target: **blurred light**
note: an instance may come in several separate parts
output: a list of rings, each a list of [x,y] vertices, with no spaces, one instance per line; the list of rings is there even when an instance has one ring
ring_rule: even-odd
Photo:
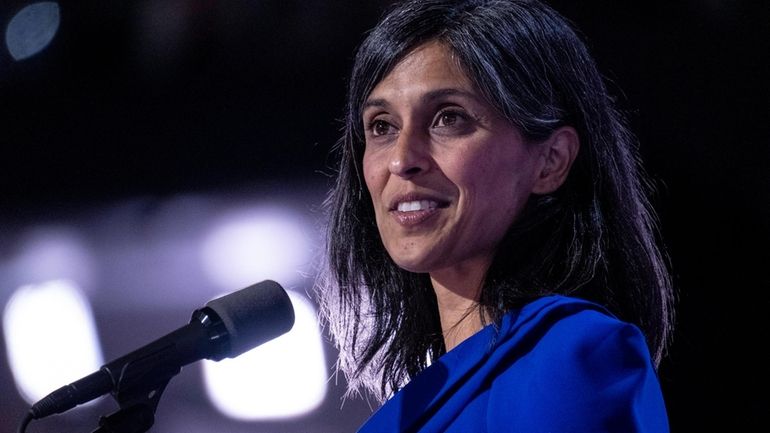
[[[3,317],[3,326],[9,363],[22,398],[31,403],[37,401],[52,391],[97,370],[103,363],[101,352],[90,307],[80,291],[73,283],[65,280],[58,280],[41,284],[20,287],[12,296],[6,305]]]
[[[19,11],[10,21],[6,30],[6,45],[10,53],[15,60],[23,60],[36,54],[45,48],[55,36],[60,24],[60,14],[58,2],[47,1],[30,4]]]
[[[258,208],[250,211],[229,215],[216,225],[205,240],[202,249],[203,268],[211,281],[223,289],[228,290],[247,286],[266,279],[272,279],[284,285],[292,284],[302,280],[302,271],[308,266],[311,256],[311,243],[306,233],[306,227],[300,216],[288,210],[273,208]]]
[[[44,226],[33,229],[26,235],[19,254],[14,261],[15,276],[18,282],[38,282],[59,279],[65,279],[75,281],[82,285],[91,286],[93,279],[94,268],[92,255],[78,235],[72,230],[64,227]]]
[[[289,292],[295,311],[295,324],[290,332],[233,359],[227,359],[217,362],[205,361],[203,370],[208,394],[215,406],[224,414],[237,419],[248,420],[287,418],[304,414],[316,408],[324,399],[327,386],[327,374],[322,342],[315,309],[306,297]]]

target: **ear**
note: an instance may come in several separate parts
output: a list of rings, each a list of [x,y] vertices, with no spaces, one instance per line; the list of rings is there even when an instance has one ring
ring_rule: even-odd
[[[580,144],[577,132],[573,127],[568,126],[564,126],[555,130],[545,141],[540,144],[542,151],[543,162],[541,166],[540,171],[533,187],[533,193],[538,194],[545,194],[552,193],[562,185],[566,178],[578,152]]]

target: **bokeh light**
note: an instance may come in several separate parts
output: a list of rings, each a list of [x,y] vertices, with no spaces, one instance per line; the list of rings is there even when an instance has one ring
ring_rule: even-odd
[[[313,411],[323,400],[327,391],[327,369],[316,311],[308,299],[296,293],[288,291],[295,311],[295,324],[291,331],[233,359],[226,359],[218,362],[204,361],[204,375],[207,391],[216,408],[229,417],[244,420],[277,419],[297,416]]]
[[[90,305],[79,289],[73,282],[65,280],[55,280],[39,284],[20,287],[10,298],[3,312],[3,328],[8,359],[17,387],[24,399],[30,403],[37,401],[52,391],[95,371],[104,363]]]
[[[30,57],[38,53],[48,46],[58,31],[60,23],[60,10],[58,2],[46,1],[31,4],[20,10],[10,21],[6,29],[5,40],[8,51],[15,60],[22,60]]]
[[[267,279],[278,281],[283,285],[289,285],[300,282],[308,271],[313,251],[308,228],[300,215],[286,208],[265,206],[230,213],[216,221],[204,242],[201,254],[203,268],[212,283],[224,290],[242,287]]]

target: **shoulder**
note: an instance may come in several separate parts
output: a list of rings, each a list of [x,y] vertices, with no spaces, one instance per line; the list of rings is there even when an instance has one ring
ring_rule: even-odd
[[[508,414],[515,419],[517,425],[531,421],[530,431],[667,431],[666,415],[659,384],[643,335],[636,326],[620,321],[600,306],[583,300],[561,296],[550,296],[533,302],[504,318],[493,356],[506,360],[499,364],[498,374],[493,377],[490,392],[490,411]]]
[[[635,325],[621,321],[600,305],[580,299],[563,296],[549,296],[537,300],[525,306],[520,311],[504,316],[501,334],[510,333],[509,337],[528,340],[533,347],[532,356],[543,355],[569,357],[578,362],[585,358],[599,356],[612,362],[623,361],[640,363],[646,365],[650,363],[650,357],[644,337],[641,332]]]

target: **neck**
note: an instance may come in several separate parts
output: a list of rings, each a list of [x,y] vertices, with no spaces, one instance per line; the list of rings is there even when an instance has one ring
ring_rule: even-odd
[[[442,330],[446,350],[449,351],[482,328],[483,324],[478,313],[478,302],[484,277],[487,267],[482,263],[475,263],[458,266],[429,274],[436,295]]]

